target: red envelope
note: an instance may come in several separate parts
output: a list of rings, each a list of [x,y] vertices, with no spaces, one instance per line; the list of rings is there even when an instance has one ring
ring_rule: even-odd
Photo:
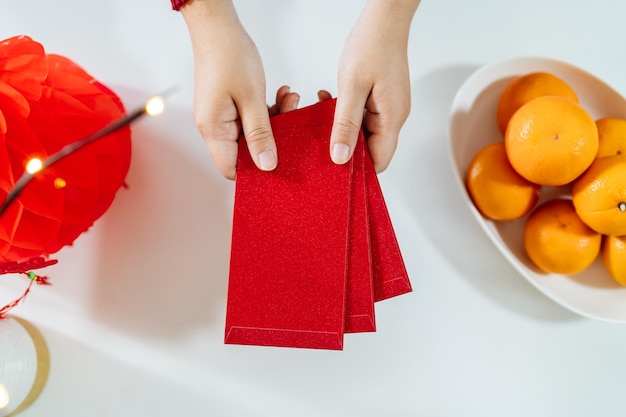
[[[366,185],[364,165],[365,159],[365,141],[360,133],[353,156],[353,171],[351,215],[349,241],[348,272],[346,294],[346,316],[345,333],[372,332],[376,330],[374,304],[372,259],[369,220],[369,213],[367,200],[368,194]]]
[[[374,301],[379,301],[401,295],[413,291],[395,233],[375,170],[367,145],[365,149],[366,155],[364,164],[365,176],[367,184],[370,219],[371,245],[374,279]]]
[[[261,172],[252,162],[244,140],[240,140],[235,195],[225,338],[226,343],[333,349],[343,349],[349,219],[352,164],[335,165],[329,158],[329,140],[332,121],[332,107],[330,103],[311,111],[311,108],[282,115],[272,120],[279,158],[278,168],[271,172]]]
[[[369,152],[361,131],[352,159],[348,164],[339,166],[332,163],[329,156],[329,141],[336,100],[329,100],[306,108],[272,117],[272,127],[278,148],[279,164],[273,172],[263,172],[254,167],[244,139],[240,139],[236,184],[226,322],[225,343],[332,349],[343,349],[343,333],[376,331],[374,302],[396,296],[412,290]]]

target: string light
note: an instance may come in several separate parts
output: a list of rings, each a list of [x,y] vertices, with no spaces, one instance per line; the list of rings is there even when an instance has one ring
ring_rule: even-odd
[[[62,178],[56,178],[54,182],[54,187],[57,189],[61,189],[65,188],[67,184],[65,180]]]
[[[67,156],[75,152],[88,144],[97,140],[121,128],[130,124],[137,119],[145,115],[156,116],[162,113],[165,108],[163,97],[165,94],[169,93],[174,89],[170,89],[161,95],[154,96],[146,101],[144,106],[111,123],[93,134],[79,141],[68,144],[55,153],[51,155],[43,161],[41,159],[33,157],[26,163],[25,172],[18,180],[13,188],[8,194],[5,200],[0,206],[0,216],[5,212],[7,208],[20,194],[23,189],[33,178],[35,174],[47,168]],[[66,182],[61,178],[57,178],[54,183],[57,189],[65,188]]]
[[[147,114],[151,116],[155,116],[159,115],[164,112],[165,106],[164,102],[161,96],[154,96],[147,101],[145,105],[145,110]]]
[[[25,167],[26,172],[30,174],[35,174],[40,171],[41,171],[43,167],[43,163],[41,159],[35,157],[30,159],[27,163]]]

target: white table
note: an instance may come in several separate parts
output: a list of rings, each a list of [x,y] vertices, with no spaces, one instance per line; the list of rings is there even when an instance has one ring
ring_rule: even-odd
[[[507,57],[535,55],[560,59],[584,68],[626,95],[626,37],[622,32],[626,3],[608,0],[580,3],[568,1],[424,0],[415,17],[410,44],[413,107],[392,165],[380,178],[415,292],[377,304],[377,333],[347,336],[343,352],[223,345],[233,183],[220,178],[192,121],[192,55],[182,16],[170,10],[168,0],[22,0],[3,3],[0,12],[0,39],[23,33],[42,43],[48,51],[68,56],[116,91],[129,108],[173,85],[180,87],[162,116],[135,123],[132,166],[127,179],[130,188],[119,192],[111,209],[76,244],[57,253],[60,263],[46,271],[53,281],[52,287],[37,287],[13,313],[34,323],[45,336],[50,352],[50,376],[41,396],[22,416],[70,417],[131,416],[483,416],[622,416],[626,383],[626,327],[582,318],[557,305],[531,286],[504,260],[467,210],[455,185],[446,149],[448,112],[454,94],[466,77],[481,65]],[[336,66],[343,42],[364,2],[355,0],[292,1],[237,1],[240,17],[259,47],[266,68],[269,98],[282,83],[301,93],[301,105],[312,104],[320,87],[336,93]],[[20,295],[25,279],[2,275],[0,279],[0,304]]]

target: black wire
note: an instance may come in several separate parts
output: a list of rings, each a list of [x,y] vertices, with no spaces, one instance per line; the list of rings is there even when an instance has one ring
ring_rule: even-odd
[[[8,194],[5,200],[0,207],[0,218],[8,208],[19,196],[27,184],[38,174],[60,160],[89,144],[123,127],[128,125],[147,113],[145,105],[138,109],[116,121],[113,122],[89,136],[81,140],[66,145],[58,151],[47,158],[42,162],[41,168],[34,173],[25,172],[18,180]]]

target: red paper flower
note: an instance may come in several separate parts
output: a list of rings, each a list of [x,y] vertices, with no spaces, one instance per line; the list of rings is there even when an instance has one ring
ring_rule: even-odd
[[[46,53],[40,44],[25,36],[19,36],[0,42],[0,201],[4,200],[24,171],[26,163],[34,157],[43,160],[66,145],[86,137],[124,115],[125,111],[121,100],[109,89],[67,58]],[[89,228],[110,206],[118,189],[122,186],[130,164],[130,129],[125,127],[63,159],[41,173],[25,188],[20,196],[4,213],[0,219],[0,263],[19,262],[38,257],[46,257],[73,243],[75,239]]]
[[[29,101],[37,101],[41,96],[43,83],[48,73],[48,68],[43,47],[26,36],[20,36],[5,40],[0,43],[0,133],[7,133],[7,124],[4,113],[10,105],[22,116],[27,117],[29,113]]]

